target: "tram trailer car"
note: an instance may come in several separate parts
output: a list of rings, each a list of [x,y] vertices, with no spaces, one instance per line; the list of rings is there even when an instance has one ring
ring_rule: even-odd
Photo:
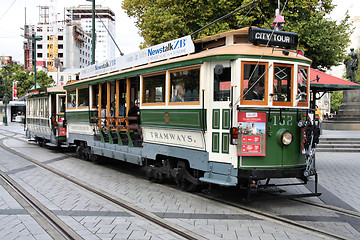
[[[310,86],[309,71],[311,60],[295,52],[297,45],[297,34],[251,27],[247,27],[192,41],[190,36],[185,37],[151,47],[147,49],[83,69],[80,74],[80,80],[72,81],[65,86],[67,93],[67,137],[70,144],[76,144],[78,156],[95,161],[99,155],[139,165],[146,168],[147,177],[160,181],[166,178],[174,179],[181,188],[187,191],[193,191],[199,184],[208,183],[223,186],[236,186],[246,189],[256,186],[259,180],[275,178],[298,178],[306,183],[309,176],[316,175],[314,159],[314,149],[318,136],[318,125],[310,117]],[[138,100],[139,108],[133,107]]]
[[[66,93],[62,86],[58,86],[56,87],[41,89],[36,89],[28,93],[26,99],[27,108],[26,119],[26,136],[27,138],[35,141],[41,145],[44,146],[58,147],[67,143],[66,134],[66,127],[64,122],[65,118],[65,107]]]

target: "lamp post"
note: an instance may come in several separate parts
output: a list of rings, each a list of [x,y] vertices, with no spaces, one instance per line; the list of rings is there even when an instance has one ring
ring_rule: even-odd
[[[95,55],[96,41],[95,24],[95,11],[96,9],[95,0],[85,0],[88,1],[92,2],[92,57],[91,64],[95,64]]]
[[[3,102],[5,107],[5,116],[3,118],[3,122],[5,126],[8,126],[7,121],[7,106],[9,99],[8,101],[7,94],[7,70],[8,70],[12,67],[10,66],[5,65],[1,67],[5,69],[5,93],[3,98]]]
[[[34,34],[31,36],[25,36],[26,39],[29,39],[33,40],[34,46],[33,50],[34,52],[34,61],[33,65],[34,69],[34,90],[38,89],[37,88],[36,79],[36,41],[41,40],[42,40],[42,36],[37,36]]]

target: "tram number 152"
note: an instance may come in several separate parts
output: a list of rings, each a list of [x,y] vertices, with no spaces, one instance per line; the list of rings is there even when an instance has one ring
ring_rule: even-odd
[[[281,116],[275,115],[273,117],[274,122],[273,120],[273,125],[278,125],[283,126],[287,125],[288,126],[292,126],[293,116],[282,116],[282,120],[281,122],[280,117]]]

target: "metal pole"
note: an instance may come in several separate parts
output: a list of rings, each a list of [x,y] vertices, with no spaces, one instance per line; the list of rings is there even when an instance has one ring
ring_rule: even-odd
[[[8,126],[7,115],[7,100],[8,102],[7,97],[7,72],[6,74],[7,68],[5,68],[5,94],[4,99],[6,100],[2,101],[5,103],[5,117],[4,122],[3,120],[5,126]]]
[[[34,38],[33,37],[34,41],[34,65],[33,63],[34,71],[34,90],[38,89],[37,88],[36,79],[36,70],[37,72],[36,65],[36,46],[37,48],[36,44],[36,40],[37,40],[35,36],[33,36]]]
[[[92,64],[95,64],[95,48],[96,46],[95,42],[96,44],[95,28],[95,0],[92,0]]]
[[[5,126],[8,126],[7,115],[7,105],[8,101],[7,96],[7,70],[11,68],[10,66],[2,66],[3,69],[4,67],[5,73],[5,92],[4,96],[3,101],[5,108],[5,115],[3,119],[3,122]]]
[[[37,48],[36,43],[37,40],[42,40],[42,36],[37,36],[34,34],[32,36],[28,36],[24,37],[27,39],[31,39],[33,40],[34,48],[34,62],[33,66],[34,70],[34,90],[37,89],[36,78],[36,46]]]

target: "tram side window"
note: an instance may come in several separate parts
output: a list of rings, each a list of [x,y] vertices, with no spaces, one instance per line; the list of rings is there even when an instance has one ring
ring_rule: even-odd
[[[99,91],[99,86],[97,83],[96,85],[92,85],[92,106],[93,108],[97,108],[98,107]]]
[[[200,73],[200,68],[194,68],[192,69],[186,69],[184,70],[171,72],[170,75],[171,95],[170,102],[199,102],[199,95]]]
[[[214,101],[229,101],[230,99],[231,79],[231,69],[230,67],[222,68],[222,66],[220,67],[216,67],[218,66],[217,64],[214,70]]]
[[[249,100],[261,102],[265,102],[266,100],[266,92],[265,88],[266,86],[265,77],[267,76],[266,69],[266,65],[264,64],[248,63],[244,63],[243,66],[243,70],[242,77],[243,81],[242,85],[243,91],[243,100]]]
[[[44,100],[44,117],[47,118],[49,117],[49,99],[47,98],[45,99]]]
[[[45,99],[41,98],[43,99],[40,99],[40,117],[42,118],[46,117],[44,116],[45,112],[45,106],[44,102],[45,104]]]
[[[76,106],[76,89],[71,90],[67,91],[67,107],[70,108],[75,108]]]
[[[89,105],[89,91],[88,87],[84,87],[86,88],[79,88],[78,91],[78,107],[88,107]]]
[[[274,67],[274,86],[273,84],[274,90],[273,88],[274,96],[274,101],[277,102],[291,102],[292,100],[291,90],[292,86],[292,67],[293,66],[276,64]]]
[[[297,81],[298,87],[297,97],[299,100],[299,104],[297,105],[302,105],[307,106],[308,98],[308,68],[300,67],[299,66],[298,71]]]
[[[143,79],[143,103],[161,103],[165,102],[165,74],[160,74],[158,75],[144,76]]]
[[[65,96],[59,96],[58,99],[58,104],[59,102],[58,107],[58,111],[59,113],[63,113],[65,112],[65,108],[66,100]]]

